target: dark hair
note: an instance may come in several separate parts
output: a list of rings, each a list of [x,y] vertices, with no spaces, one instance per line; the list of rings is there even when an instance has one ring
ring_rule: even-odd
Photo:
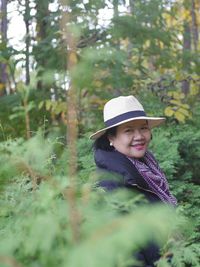
[[[99,149],[101,149],[107,151],[113,151],[114,149],[114,147],[112,146],[110,146],[110,142],[108,138],[108,135],[115,136],[116,136],[117,126],[113,127],[107,130],[106,131],[103,135],[96,139],[93,145],[94,150]]]

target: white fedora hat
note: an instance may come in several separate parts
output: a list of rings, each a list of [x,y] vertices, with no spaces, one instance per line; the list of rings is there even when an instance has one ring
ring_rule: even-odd
[[[147,120],[150,128],[152,128],[158,126],[165,121],[165,118],[161,117],[148,117],[145,112],[143,107],[140,103],[134,96],[130,95],[131,96],[120,96],[112,99],[105,104],[103,114],[104,114],[104,118],[105,128],[102,129],[96,132],[90,136],[90,139],[96,139],[103,135],[106,131],[106,130],[124,123],[127,122],[140,119],[143,120]]]

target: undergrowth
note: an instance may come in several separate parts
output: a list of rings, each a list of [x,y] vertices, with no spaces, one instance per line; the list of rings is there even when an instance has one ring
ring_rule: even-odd
[[[70,183],[67,172],[67,165],[69,157],[68,152],[59,138],[45,138],[39,133],[27,142],[22,139],[8,140],[0,143],[0,177],[1,189],[0,202],[1,206],[0,215],[0,266],[53,267],[57,266],[64,267],[98,267],[102,266],[115,267],[127,267],[134,264],[133,252],[143,245],[154,236],[155,242],[159,243],[162,248],[162,257],[156,266],[163,267],[173,266],[178,267],[198,267],[200,260],[200,245],[199,177],[198,168],[194,168],[198,163],[200,151],[197,145],[200,135],[199,129],[187,128],[175,124],[170,130],[166,127],[154,130],[152,143],[150,148],[155,154],[167,176],[170,184],[170,188],[176,196],[179,204],[176,211],[160,206],[146,208],[145,202],[139,210],[136,202],[140,201],[137,196],[131,198],[124,192],[108,195],[102,190],[94,192],[92,188],[92,174],[95,169],[92,152],[92,145],[87,136],[80,138],[78,144],[78,174],[76,178],[76,206],[78,225],[78,239],[74,241],[71,222],[72,216],[69,197],[66,193]]]

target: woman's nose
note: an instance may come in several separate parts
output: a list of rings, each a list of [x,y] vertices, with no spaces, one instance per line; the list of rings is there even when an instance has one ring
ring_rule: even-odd
[[[134,132],[134,138],[135,140],[140,139],[142,138],[142,134],[140,130],[139,129],[135,129]]]

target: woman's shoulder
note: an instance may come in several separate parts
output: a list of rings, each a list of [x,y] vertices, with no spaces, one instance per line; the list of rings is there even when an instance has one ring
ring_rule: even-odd
[[[123,177],[123,183],[128,186],[137,185],[141,187],[141,188],[148,189],[148,186],[144,180],[141,176],[136,168],[126,156],[121,153],[117,151],[105,151],[98,149],[95,153],[95,162],[98,168],[107,171],[116,175],[120,175],[120,177]]]
[[[107,151],[99,149],[95,151],[94,157],[97,167],[105,170],[123,175],[126,173],[131,171],[132,172],[136,171],[136,169],[134,169],[128,158],[123,154],[115,150],[113,151]]]
[[[150,203],[152,203],[160,201],[158,197],[153,193],[151,191],[145,190],[141,188],[136,184],[134,184],[130,185],[125,182],[123,175],[114,172],[99,168],[97,168],[95,172],[93,181],[94,187],[103,188],[105,191],[110,192],[125,190],[127,195],[134,197],[135,195],[135,197],[140,195],[140,197],[145,199]]]

